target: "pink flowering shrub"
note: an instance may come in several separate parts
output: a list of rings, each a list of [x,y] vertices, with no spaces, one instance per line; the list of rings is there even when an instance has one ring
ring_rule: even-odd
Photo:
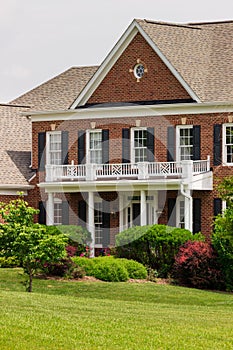
[[[217,254],[211,244],[206,242],[200,241],[186,241],[180,248],[175,258],[175,262],[173,267],[173,271],[172,275],[177,283],[181,285],[203,289],[223,289],[223,282],[221,273],[220,268],[217,261]]]

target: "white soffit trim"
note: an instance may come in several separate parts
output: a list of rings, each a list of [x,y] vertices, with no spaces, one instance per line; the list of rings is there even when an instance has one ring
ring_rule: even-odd
[[[78,106],[84,105],[99,85],[110,70],[115,63],[138,32],[136,25],[134,20],[127,29],[113,48],[102,63],[95,74],[93,76],[82,91],[77,98],[70,107],[70,109],[74,109]]]
[[[233,103],[181,103],[179,104],[171,104],[149,105],[135,105],[117,107],[113,107],[81,108],[75,110],[46,112],[32,112],[29,117],[32,122],[53,121],[83,120],[91,119],[89,120],[120,118],[127,118],[146,117],[148,116],[155,117],[181,115],[196,115],[205,114],[228,113],[233,112]]]
[[[135,19],[124,33],[116,44],[107,56],[97,71],[70,107],[70,109],[74,109],[79,106],[85,105],[85,104],[110,70],[121,55],[135,36],[139,32],[152,48],[168,68],[171,72],[181,84],[191,97],[197,102],[201,102],[197,95],[193,91],[190,87],[160,50],[156,44],[152,40],[145,32]]]

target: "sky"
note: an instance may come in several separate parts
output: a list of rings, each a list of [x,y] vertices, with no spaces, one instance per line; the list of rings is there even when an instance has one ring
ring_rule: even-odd
[[[100,65],[107,55],[130,24],[134,18],[148,19],[175,23],[200,22],[226,20],[233,20],[233,0],[120,0],[0,0],[0,41],[1,45],[0,56],[0,103],[6,103],[66,70],[71,67],[78,66]]]

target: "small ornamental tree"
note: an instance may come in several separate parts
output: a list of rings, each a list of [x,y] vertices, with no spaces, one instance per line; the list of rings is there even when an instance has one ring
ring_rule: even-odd
[[[38,213],[39,211],[29,206],[27,202],[23,200],[22,195],[18,199],[10,201],[8,204],[0,203],[0,214],[5,223],[0,225],[0,255],[5,257],[12,256],[16,257],[22,267],[27,278],[27,283],[26,288],[28,292],[32,292],[32,279],[36,272],[46,263],[53,263],[58,261],[66,256],[66,252],[65,247],[67,243],[67,238],[62,234],[48,234],[46,231],[46,226],[38,224],[34,224],[34,215]]]

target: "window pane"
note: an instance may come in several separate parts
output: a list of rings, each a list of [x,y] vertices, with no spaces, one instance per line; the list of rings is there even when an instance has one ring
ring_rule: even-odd
[[[179,137],[179,148],[180,160],[191,160],[193,155],[193,128],[180,128],[179,131],[180,136]]]
[[[134,130],[134,151],[135,157],[134,161],[137,162],[142,162],[147,160],[147,151],[146,153],[147,147],[147,131],[145,130]]]
[[[60,203],[54,203],[54,225],[61,225],[62,223],[62,204]]]
[[[61,155],[62,151],[61,150],[62,147],[61,142],[61,133],[55,132],[57,133],[50,133],[49,138],[49,154],[50,164],[55,165],[61,165]]]
[[[91,163],[100,164],[102,163],[102,132],[100,131],[96,132],[90,132],[90,161]]]

